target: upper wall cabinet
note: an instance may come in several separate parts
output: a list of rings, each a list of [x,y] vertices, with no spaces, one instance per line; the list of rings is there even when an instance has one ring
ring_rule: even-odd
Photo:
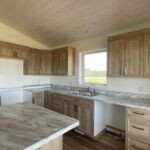
[[[113,77],[123,76],[124,77],[150,77],[150,33],[150,29],[143,29],[143,30],[126,33],[121,35],[113,36],[108,38],[108,76]]]
[[[24,46],[13,44],[5,42],[0,42],[0,57],[19,59],[20,59],[24,60],[24,75],[60,75],[71,76],[75,74],[75,49],[69,47],[65,47],[57,49],[52,51],[48,50],[40,50],[31,48]]]
[[[24,74],[27,75],[39,75],[39,68],[40,64],[39,66],[40,60],[40,53],[38,51],[34,50],[30,49],[32,50],[24,50],[22,56],[23,54],[24,64]]]
[[[40,75],[51,75],[52,73],[52,55],[51,51],[41,51],[40,54]]]
[[[127,38],[124,40],[124,45],[125,47],[123,53],[123,62],[124,72],[124,76],[135,77],[143,76],[142,75],[142,70],[143,66],[142,68],[143,62],[142,63],[143,47],[143,37],[141,36],[137,36],[133,37]]]
[[[69,47],[65,47],[63,48],[62,48],[55,50],[52,51],[52,74],[55,75],[64,75],[71,76],[75,74],[75,49]]]
[[[123,51],[124,47],[124,41],[122,40],[117,40],[113,41],[110,41],[108,47],[109,51],[108,49],[108,76],[114,76],[118,77],[123,75],[122,56]]]
[[[144,68],[143,66],[144,70],[144,76],[146,77],[150,77],[150,33],[145,35],[144,36]]]

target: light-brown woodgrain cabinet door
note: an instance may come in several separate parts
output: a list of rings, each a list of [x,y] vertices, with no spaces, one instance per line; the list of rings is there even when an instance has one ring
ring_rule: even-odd
[[[78,119],[78,105],[77,105],[73,103],[69,102],[68,105],[68,112],[69,116],[73,118]]]
[[[148,35],[144,35],[144,69],[143,67],[144,71],[144,77],[150,77],[150,34],[146,34]]]
[[[59,73],[59,61],[60,63],[59,56],[59,51],[58,50],[54,50],[53,52],[52,50],[52,74],[54,75],[58,75]]]
[[[93,130],[92,132],[93,128],[93,123],[92,125],[93,121],[93,115],[92,117],[93,113],[93,110],[91,106],[85,105],[81,105],[83,106],[79,106],[78,109],[78,117],[80,124],[78,128],[78,129],[82,131],[88,135],[92,136],[93,134]]]
[[[123,69],[122,58],[122,54],[124,46],[124,41],[122,40],[116,40],[112,41],[109,41],[108,44],[108,68],[107,73],[108,71],[108,76],[116,77],[124,75],[123,74]]]
[[[50,109],[52,109],[52,93],[48,91],[46,91],[45,94],[45,105],[44,103],[45,108]]]
[[[52,104],[51,102],[52,106],[52,110],[57,111],[55,112],[63,113],[63,100],[61,99],[61,95],[56,93],[53,93],[52,96]]]
[[[0,48],[1,52],[1,56],[4,57],[16,58],[15,52],[13,47],[6,45],[1,45]]]
[[[143,56],[143,36],[134,36],[136,37],[132,37],[125,39],[125,48],[123,52],[123,56],[124,70],[124,76],[131,77],[138,77],[142,76],[142,70],[140,70],[144,67],[142,66],[143,64],[142,58]]]
[[[59,51],[59,75],[68,75],[68,49],[67,48],[63,48],[63,49]]]
[[[30,50],[32,51],[28,50],[24,50],[22,56],[23,54],[24,62],[24,74],[27,75],[38,75],[40,74],[39,71],[40,55],[38,51]]]
[[[40,55],[40,75],[51,75],[52,73],[52,53],[50,52],[41,52]]]

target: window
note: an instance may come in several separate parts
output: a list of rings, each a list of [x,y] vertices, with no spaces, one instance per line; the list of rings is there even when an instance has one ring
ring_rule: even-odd
[[[83,82],[87,84],[107,84],[107,70],[106,72],[107,68],[107,54],[106,49],[104,52],[104,50],[102,51],[97,51],[86,53],[83,54]]]

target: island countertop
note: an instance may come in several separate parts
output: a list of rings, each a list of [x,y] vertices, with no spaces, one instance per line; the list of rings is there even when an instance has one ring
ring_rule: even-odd
[[[5,150],[33,150],[37,149],[67,132],[72,129],[78,126],[79,124],[78,120],[60,114],[41,107],[39,107],[33,104],[25,103],[19,103],[17,104],[16,104],[0,107],[0,149]]]

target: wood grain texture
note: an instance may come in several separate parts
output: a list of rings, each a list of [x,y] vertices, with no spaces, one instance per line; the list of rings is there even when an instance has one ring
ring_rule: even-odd
[[[124,48],[124,41],[122,40],[116,40],[112,41],[109,41],[108,46],[108,65],[107,63],[108,67],[107,72],[108,72],[108,76],[115,76],[115,77],[119,76],[123,76],[123,70],[122,72],[123,67],[122,69],[123,66],[122,55]]]
[[[51,51],[47,51],[49,52],[40,52],[40,75],[51,75],[52,73],[52,55]]]
[[[70,47],[61,47],[63,48],[56,49],[52,51],[52,74],[55,75],[64,75],[71,76],[75,75],[75,49]]]
[[[123,61],[124,61],[123,63],[125,68],[124,69],[124,75],[127,76],[134,77],[138,77],[142,76],[142,70],[140,70],[144,67],[140,65],[144,62],[142,62],[141,59],[143,56],[143,36],[137,36],[133,37],[127,38],[123,41],[125,42],[125,50],[123,52]]]
[[[146,110],[133,108],[127,107],[126,110],[126,150],[149,150],[150,148],[150,120],[150,111]]]
[[[144,70],[144,76],[146,77],[150,77],[150,34],[146,34],[145,36],[144,34],[144,68],[143,66]]]
[[[99,35],[110,32],[116,30],[126,28],[133,25],[140,24],[144,22],[149,21],[150,15],[149,10],[150,4],[150,0],[125,0],[127,1],[119,0],[108,0],[110,1],[102,0],[93,0],[95,1],[85,0],[80,1],[78,0],[64,0],[66,1],[58,0],[53,1],[47,0],[32,0],[28,1],[24,0],[0,0],[0,21],[14,28],[38,41],[49,46],[54,46],[69,42],[74,41],[81,39]]]
[[[120,139],[115,138],[115,136],[109,133],[105,132],[97,139],[95,140],[93,140],[89,138],[74,132],[70,132],[64,135],[63,144],[63,150],[125,150],[125,141]]]

